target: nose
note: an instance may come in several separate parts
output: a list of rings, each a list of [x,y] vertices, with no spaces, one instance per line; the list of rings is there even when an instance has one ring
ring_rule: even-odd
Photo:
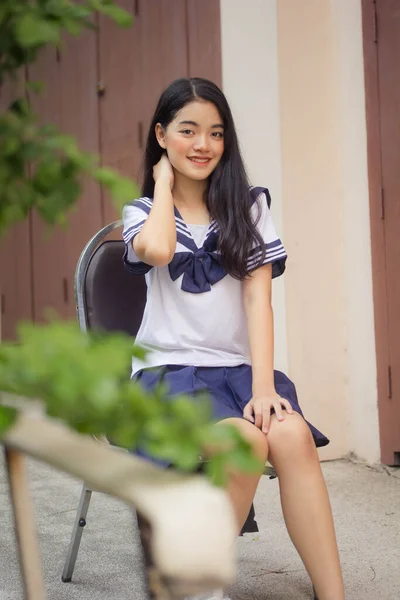
[[[195,141],[194,139],[193,149],[199,151],[205,151],[209,149],[209,144],[208,137],[205,133],[204,135],[200,135],[196,136]]]

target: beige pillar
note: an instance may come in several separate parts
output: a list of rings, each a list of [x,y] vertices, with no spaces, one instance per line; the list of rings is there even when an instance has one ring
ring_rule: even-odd
[[[286,284],[289,372],[296,383],[306,415],[332,439],[332,444],[320,453],[323,458],[336,458],[353,451],[372,463],[379,458],[379,453],[370,253],[362,47],[360,2],[344,0],[278,0],[278,38],[284,227],[290,258]]]

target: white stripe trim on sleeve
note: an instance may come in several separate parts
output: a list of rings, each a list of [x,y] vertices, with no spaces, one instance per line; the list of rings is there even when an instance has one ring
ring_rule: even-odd
[[[264,264],[288,257],[283,245],[279,249],[275,249],[272,251],[266,252],[264,259],[263,264]],[[248,268],[250,268],[259,262],[262,255],[261,251],[258,253],[249,260],[247,264]]]
[[[143,226],[145,221],[142,222],[134,225],[130,227],[125,231],[123,233],[123,239],[125,243],[129,243],[129,241],[133,238],[135,234],[139,233]]]

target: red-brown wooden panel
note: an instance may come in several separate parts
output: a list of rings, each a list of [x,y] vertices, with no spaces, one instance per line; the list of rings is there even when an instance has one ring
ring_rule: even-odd
[[[0,339],[11,340],[16,338],[17,325],[19,321],[32,320],[31,270],[30,265],[30,242],[29,219],[13,226],[0,240],[0,284],[1,304]]]
[[[141,110],[141,96],[140,29],[136,18],[129,29],[123,29],[106,17],[100,17],[99,22],[99,82],[105,87],[99,98],[101,152],[103,164],[114,168],[122,174],[138,180],[142,154],[142,150],[139,146],[140,136],[139,126]],[[104,225],[120,218],[120,212],[116,210],[107,193],[103,193],[103,203]],[[134,15],[136,0],[121,0],[118,5]]]
[[[81,148],[98,154],[97,70],[97,60],[96,37],[93,32],[87,32],[78,38],[65,37],[62,52],[58,53],[52,48],[47,49],[36,64],[29,69],[30,79],[41,80],[46,83],[46,92],[41,96],[32,98],[32,102],[42,121],[56,124],[62,132],[75,136]],[[35,320],[42,321],[48,308],[54,309],[61,318],[75,318],[75,306],[73,290],[74,271],[80,252],[87,241],[101,226],[101,215],[100,192],[98,186],[90,182],[84,182],[82,195],[70,217],[67,228],[55,228],[51,233],[36,213],[32,215],[33,249],[34,306]]]
[[[52,231],[44,224],[35,211],[31,214],[32,224],[32,254],[33,276],[33,301],[35,321],[43,321],[45,309],[52,308],[60,317],[67,318],[67,309],[64,295],[62,279],[65,274],[66,254],[66,233],[57,228]],[[33,109],[42,123],[51,123],[59,127],[61,122],[61,97],[59,67],[56,50],[52,48],[46,48],[40,55],[36,63],[28,68],[30,81],[42,81],[47,88],[39,95],[31,95],[30,101]]]
[[[375,338],[379,418],[381,449],[381,458],[384,463],[390,461],[388,452],[384,447],[385,428],[384,407],[388,395],[387,384],[387,369],[389,364],[387,307],[386,296],[386,276],[384,242],[384,229],[381,213],[380,192],[381,186],[380,143],[379,110],[379,99],[376,45],[374,41],[374,6],[372,0],[362,0],[364,67],[365,76],[368,165],[371,241],[371,252],[373,283],[373,290]]]
[[[0,311],[0,339],[8,340],[15,339],[17,326],[19,320],[32,320],[31,267],[30,230],[29,219],[25,220],[11,227],[0,239]],[[23,92],[18,82],[14,84],[4,84],[0,90],[0,113],[2,113],[16,97],[20,97]]]
[[[149,125],[161,92],[175,79],[189,76],[187,45],[187,23],[186,4],[185,0],[174,0],[172,9],[170,0],[141,0],[137,23],[140,27],[142,78],[141,92],[142,98],[142,117],[144,136],[145,141],[148,131]]]
[[[154,111],[159,96],[165,87],[174,79],[188,75],[186,29],[186,9],[185,0],[174,0],[173,11],[169,0],[124,0],[119,4],[135,16],[132,28],[128,30],[122,30],[104,18],[100,18],[99,43],[99,66],[100,80],[104,86],[104,93],[100,100],[100,134],[102,159],[105,165],[112,166],[122,173],[132,176],[140,185],[142,176],[141,169],[145,143],[150,120]],[[105,224],[120,217],[105,194],[103,206]]]
[[[219,0],[187,0],[187,5],[189,72],[189,77],[202,77],[210,80],[220,86],[222,85],[221,42],[220,5]]]
[[[399,169],[400,161],[400,7],[398,0],[378,0],[376,4],[378,24],[378,42],[377,46],[378,58],[380,113],[382,182],[384,192],[384,217],[386,268],[387,305],[389,325],[389,363],[391,370],[391,389],[388,397],[383,403],[383,412],[387,425],[385,436],[388,445],[394,455],[392,462],[400,461],[400,276],[400,173]]]
[[[97,35],[89,30],[77,38],[66,36],[60,62],[61,122],[61,130],[66,133],[75,137],[81,150],[99,155],[99,121],[97,87],[98,79],[97,56]],[[81,197],[69,218],[69,224],[66,233],[66,271],[64,275],[67,279],[68,285],[68,317],[75,317],[75,303],[73,295],[73,287],[75,268],[81,252],[89,239],[102,227],[101,194],[100,187],[88,178],[84,180]]]

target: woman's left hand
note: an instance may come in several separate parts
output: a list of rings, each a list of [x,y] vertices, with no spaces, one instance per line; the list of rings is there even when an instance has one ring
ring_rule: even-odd
[[[287,410],[288,414],[292,414],[293,410],[290,403],[285,399],[276,394],[272,394],[252,398],[245,407],[243,413],[243,417],[253,423],[257,427],[262,430],[263,433],[267,434],[270,426],[271,413],[271,409],[273,409],[276,415],[278,421],[283,421],[285,417],[283,408]]]

